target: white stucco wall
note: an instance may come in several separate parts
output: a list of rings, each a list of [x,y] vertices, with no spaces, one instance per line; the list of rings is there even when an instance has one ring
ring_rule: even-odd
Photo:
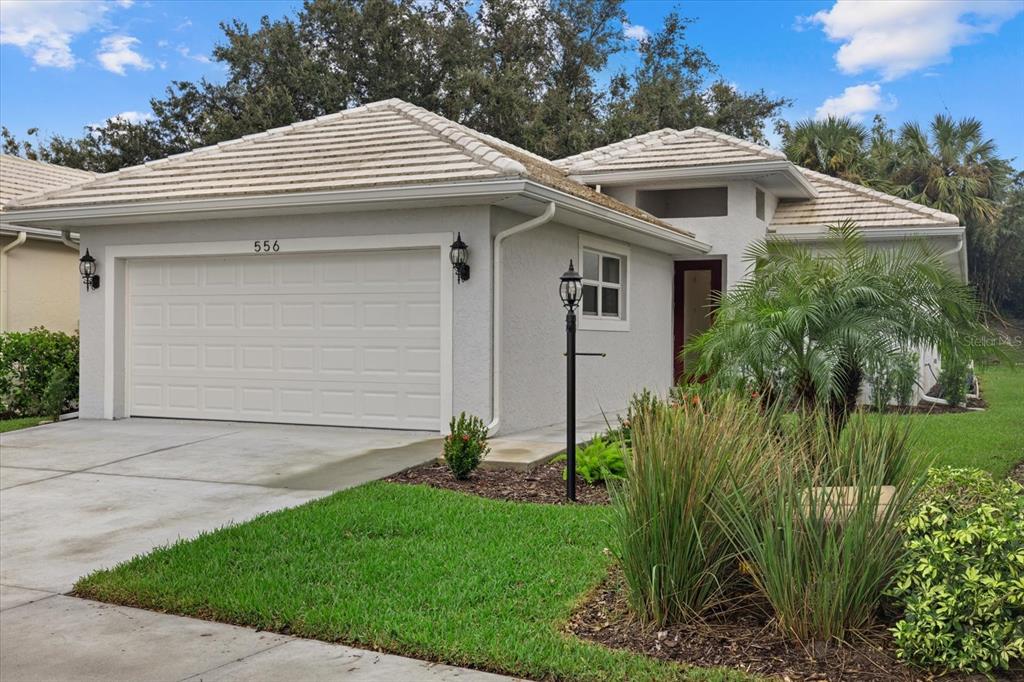
[[[80,414],[87,419],[104,417],[105,340],[105,287],[115,287],[114,298],[122,303],[115,306],[115,389],[124,385],[123,351],[123,272],[113,272],[105,250],[108,246],[247,240],[280,239],[283,245],[288,238],[425,233],[461,233],[470,250],[471,279],[467,282],[453,285],[453,408],[456,413],[463,410],[486,417],[490,412],[490,345],[491,260],[489,230],[489,206],[476,206],[367,212],[181,221],[164,223],[81,228],[81,243],[98,259],[98,272],[103,278],[103,290],[83,293],[81,300],[81,369]],[[123,392],[115,391],[115,415],[123,412]]]
[[[566,270],[570,258],[578,260],[580,230],[554,223],[509,238],[504,242],[502,353],[501,417],[503,434],[565,421],[565,312],[558,295],[559,276]],[[646,387],[663,394],[671,387],[673,368],[672,345],[672,294],[673,264],[672,257],[632,245],[627,266],[630,270],[628,301],[629,331],[605,331],[579,330],[577,340],[578,352],[606,352],[608,357],[580,357],[577,364],[577,416],[582,418],[605,412],[614,423],[614,413],[625,407],[633,393]],[[495,208],[493,229],[497,230],[522,221],[526,217]]]
[[[700,257],[708,259],[721,258],[726,262],[723,269],[723,286],[727,289],[747,275],[748,264],[743,261],[744,252],[752,242],[765,238],[767,226],[770,221],[777,203],[773,196],[767,191],[765,205],[766,213],[764,222],[757,218],[755,212],[755,184],[751,181],[694,182],[654,183],[637,186],[605,186],[602,191],[630,205],[635,205],[637,189],[659,189],[727,186],[728,190],[728,214],[724,217],[664,219],[669,223],[694,233],[697,239],[713,245],[712,252]]]

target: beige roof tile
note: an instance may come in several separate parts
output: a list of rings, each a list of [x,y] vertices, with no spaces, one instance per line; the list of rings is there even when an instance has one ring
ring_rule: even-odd
[[[957,216],[937,210],[865,187],[806,169],[799,168],[818,193],[817,198],[809,200],[781,200],[771,222],[772,228],[796,226],[816,226],[833,225],[845,220],[855,221],[862,228],[909,226],[958,227],[960,222]]]
[[[86,181],[98,177],[93,173],[0,153],[0,211],[16,197],[33,194],[43,191],[66,186],[73,183]]]
[[[543,158],[505,142],[473,130],[401,100],[391,99],[252,135],[108,174],[70,189],[44,192],[18,199],[16,208],[50,208],[111,205],[142,202],[265,195],[280,193],[352,189],[460,181],[526,178],[627,215],[685,234],[691,234],[568,178],[565,171]]]
[[[722,133],[701,126],[682,131],[666,128],[652,132],[556,161],[555,165],[566,170],[572,175],[599,172],[646,170],[666,168],[681,168],[772,160],[785,160],[785,156],[780,152]]]
[[[786,160],[785,155],[780,152],[712,130],[697,127],[687,130],[662,129],[557,161],[556,165],[574,175],[623,171],[635,171]],[[795,166],[802,172],[819,195],[815,198],[804,200],[781,200],[773,219],[771,227],[832,225],[846,219],[853,220],[863,227],[916,226],[959,226],[959,219],[955,216],[858,185]]]

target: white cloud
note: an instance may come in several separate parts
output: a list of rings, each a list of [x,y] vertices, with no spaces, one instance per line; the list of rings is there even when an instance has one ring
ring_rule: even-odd
[[[830,116],[842,117],[847,116],[855,120],[861,120],[864,114],[871,112],[890,110],[896,106],[897,102],[894,96],[883,97],[880,84],[861,84],[845,88],[841,95],[828,98],[816,109],[815,118],[820,120]]]
[[[119,35],[103,37],[100,49],[97,53],[97,57],[104,69],[119,75],[126,75],[125,68],[130,67],[140,70],[148,70],[152,68],[152,64],[134,48],[141,42],[136,38],[128,35]]]
[[[644,26],[625,23],[623,25],[623,35],[628,38],[636,40],[644,40],[649,38],[649,32]]]
[[[932,65],[948,61],[952,48],[972,42],[983,34],[996,32],[1003,23],[1024,9],[1020,0],[837,0],[833,7],[798,21],[796,25],[819,24],[830,39],[843,43],[835,55],[837,66],[843,73],[856,74],[868,71],[878,71],[885,80],[891,80]]]
[[[188,47],[183,45],[179,45],[177,50],[182,57],[205,64],[209,64],[212,61],[210,57],[204,54],[193,54]]]
[[[74,38],[89,31],[102,23],[105,15],[115,6],[111,2],[65,1],[40,2],[33,0],[0,0],[0,44],[16,45],[39,66],[72,69],[78,62],[70,47]]]
[[[139,124],[149,120],[152,120],[156,117],[150,112],[125,111],[111,117],[111,120],[119,120],[131,123]]]

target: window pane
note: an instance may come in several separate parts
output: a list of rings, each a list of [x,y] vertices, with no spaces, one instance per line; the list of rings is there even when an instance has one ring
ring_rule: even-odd
[[[597,315],[597,287],[592,285],[584,285],[583,289],[582,310],[583,314],[588,315]]]
[[[619,298],[620,290],[612,288],[602,288],[601,292],[602,312],[602,316],[615,317],[619,317]]]
[[[755,200],[755,213],[757,218],[761,220],[765,220],[765,195],[763,191],[759,189],[756,189]]]
[[[619,259],[614,257],[604,256],[603,259],[603,263],[602,282],[619,283],[620,281],[620,263]]]
[[[596,253],[588,251],[583,251],[583,263],[582,276],[586,279],[595,280],[595,281],[599,279],[599,257]]]

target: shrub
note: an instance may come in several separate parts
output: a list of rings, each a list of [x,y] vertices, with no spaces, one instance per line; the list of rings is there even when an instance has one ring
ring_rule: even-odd
[[[619,443],[611,441],[601,437],[596,437],[583,447],[576,449],[575,467],[577,475],[589,484],[615,479],[621,479],[625,474],[625,465],[623,451]],[[564,453],[551,461],[557,462],[566,460]],[[563,473],[563,479],[568,477],[568,468]]]
[[[67,405],[76,397],[75,393],[77,381],[75,375],[65,366],[56,366],[52,370],[41,400],[43,414],[57,420],[63,413]]]
[[[761,487],[740,485],[718,488],[716,506],[757,589],[767,599],[783,632],[802,642],[843,640],[849,632],[870,626],[903,551],[902,522],[913,504],[923,478],[923,463],[911,455],[899,466],[893,466],[884,449],[893,443],[901,443],[904,435],[898,422],[887,420],[878,428],[872,422],[854,419],[847,428],[853,431],[832,447],[839,449],[824,459],[798,452],[772,471],[767,485]],[[816,441],[803,434],[794,435],[785,449],[798,450]],[[748,478],[750,472],[735,468],[736,479]]]
[[[450,424],[450,432],[444,440],[443,452],[445,461],[455,478],[461,480],[468,478],[469,474],[478,467],[480,463],[490,450],[487,444],[487,430],[482,420],[475,416],[468,416],[463,412],[457,417],[452,418]]]
[[[904,354],[900,354],[895,357],[891,371],[893,391],[893,397],[900,407],[908,407],[913,399],[914,388],[917,384],[919,373],[919,354],[914,352]]]
[[[968,360],[958,353],[942,354],[942,364],[938,381],[942,388],[942,397],[952,406],[959,406],[966,403],[968,377],[970,370]]]
[[[60,410],[71,406],[78,394],[79,348],[79,336],[49,331],[43,328],[35,328],[27,332],[11,332],[0,334],[0,418],[6,418],[47,415],[53,408],[45,404],[46,389],[56,368],[64,368],[67,378],[64,394],[66,398]]]
[[[731,485],[730,471],[744,471],[743,485],[758,485],[764,478],[758,469],[771,466],[776,450],[770,428],[753,403],[734,396],[720,396],[670,404],[652,400],[639,407],[631,422],[632,449],[625,461],[625,478],[617,484],[612,498],[614,538],[613,550],[624,572],[629,603],[641,621],[659,625],[696,615],[715,605],[737,575],[734,551],[718,518],[722,514],[718,506],[725,498],[715,496],[715,490]]]
[[[867,366],[868,370],[867,377],[871,387],[870,400],[877,411],[884,411],[892,400],[901,407],[908,407],[913,397],[913,391],[917,381],[919,356],[916,352],[904,353],[897,352],[884,354],[873,359]]]
[[[923,501],[905,523],[907,554],[901,563],[890,593],[904,609],[904,615],[893,630],[900,657],[918,663],[961,672],[1003,670],[1024,659],[1024,488],[1011,481],[995,481],[986,471],[942,468],[931,470]]]

